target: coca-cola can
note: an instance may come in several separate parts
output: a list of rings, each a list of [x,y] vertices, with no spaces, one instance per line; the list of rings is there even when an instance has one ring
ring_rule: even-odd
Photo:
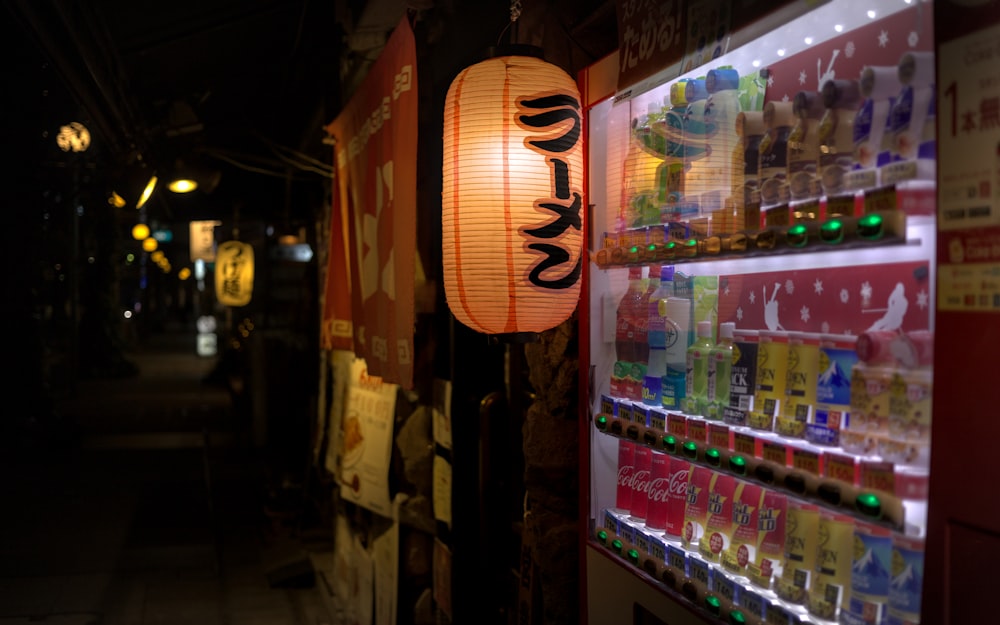
[[[641,520],[646,519],[648,499],[648,489],[650,477],[652,454],[652,450],[644,445],[636,445],[634,453],[634,468],[632,476],[632,495],[630,513],[634,519]]]
[[[629,440],[619,440],[618,455],[618,465],[616,499],[615,508],[621,512],[627,512],[631,509],[632,495],[632,474],[634,470],[634,455],[636,444]]]
[[[690,463],[678,457],[670,457],[670,466],[667,485],[667,515],[665,527],[665,534],[679,539],[683,533],[687,488],[689,479]]]
[[[654,451],[651,458],[650,476],[647,494],[647,508],[645,524],[647,528],[655,530],[665,530],[667,518],[669,501],[667,496],[670,476],[671,457]]]

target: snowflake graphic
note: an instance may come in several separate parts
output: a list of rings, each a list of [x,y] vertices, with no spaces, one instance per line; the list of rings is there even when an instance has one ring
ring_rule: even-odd
[[[730,289],[728,284],[726,284],[725,288],[723,289],[723,293],[726,297],[727,296],[730,294]]]
[[[822,281],[818,277],[814,282],[813,286],[814,288],[814,292],[818,295],[822,294],[823,290],[824,290]]]
[[[773,86],[774,79],[774,75],[772,71],[768,74],[767,81],[767,86],[769,87]]]
[[[852,58],[856,50],[855,44],[851,41],[846,43],[844,50],[845,56],[848,58]]]
[[[929,304],[929,295],[926,290],[921,290],[917,295],[917,304],[919,308],[923,310],[927,308]]]
[[[886,30],[882,30],[878,37],[878,41],[879,47],[883,48],[887,47],[889,40],[889,36]]]
[[[782,96],[782,102],[788,102],[790,98],[789,97],[787,93]]]
[[[849,293],[847,289],[843,288],[840,292],[840,299],[842,303],[846,304],[849,300]]]
[[[736,316],[738,320],[742,321],[743,317],[743,311],[742,307],[738,307],[736,311]]]
[[[800,310],[800,317],[803,322],[808,322],[810,318],[810,311],[807,306],[803,306]]]
[[[801,70],[799,74],[798,81],[800,85],[805,84],[805,83],[807,79],[807,75],[805,70]]]
[[[787,279],[785,285],[785,290],[789,295],[793,294],[795,289],[794,283],[791,279]]]
[[[919,34],[915,31],[911,31],[907,38],[908,45],[911,47],[916,47],[919,43]]]
[[[756,299],[754,291],[750,291],[749,296],[748,298],[751,305],[755,303]]]
[[[869,301],[872,296],[872,288],[869,282],[865,281],[862,285],[860,291],[860,295],[863,301]]]
[[[821,332],[824,333],[830,333],[830,326],[829,322],[823,322],[821,325]]]

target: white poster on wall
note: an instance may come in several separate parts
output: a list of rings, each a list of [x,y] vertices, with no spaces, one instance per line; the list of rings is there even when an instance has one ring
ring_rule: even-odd
[[[1000,225],[1000,44],[1000,25],[996,25],[939,45],[939,65],[941,71],[937,87],[938,107],[938,147],[939,191],[938,224],[941,231]]]
[[[341,463],[341,497],[384,516],[391,516],[392,512],[389,488],[389,473],[394,424],[394,414],[398,385],[384,382],[379,376],[369,376],[364,359],[354,359],[351,368],[341,429],[343,455]]]

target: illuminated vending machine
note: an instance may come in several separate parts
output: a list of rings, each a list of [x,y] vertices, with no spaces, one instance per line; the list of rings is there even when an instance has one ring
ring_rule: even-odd
[[[692,2],[619,3],[619,51],[581,73],[581,91],[587,104],[588,264],[581,316],[584,467],[581,611],[591,625],[717,623],[889,625],[993,622],[987,598],[1000,556],[1000,509],[990,464],[1000,427],[995,415],[1000,393],[992,379],[1000,340],[1000,3],[900,0],[758,3]]]

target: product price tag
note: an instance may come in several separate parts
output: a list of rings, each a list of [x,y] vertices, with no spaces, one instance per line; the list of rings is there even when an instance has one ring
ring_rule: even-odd
[[[863,460],[860,467],[861,481],[861,486],[866,489],[876,490],[889,494],[895,494],[895,489],[894,468],[892,463],[888,462]]]
[[[856,469],[856,465],[853,457],[841,454],[831,453],[824,454],[825,476],[829,478],[840,480],[849,484],[855,484],[857,476]]]
[[[676,413],[668,413],[667,422],[668,433],[678,437],[687,437],[687,419],[684,415]]]
[[[711,446],[719,449],[726,450],[730,450],[730,430],[727,425],[713,423],[708,425],[708,441]]]
[[[602,393],[600,401],[600,412],[610,417],[617,416],[617,403],[615,399],[608,395],[603,395]]]
[[[650,545],[649,538],[642,529],[637,529],[635,533],[635,545],[637,550],[642,554],[646,554],[650,553]]]
[[[733,451],[740,454],[750,457],[756,457],[756,443],[757,439],[751,434],[740,432],[733,432]]]
[[[794,468],[809,472],[815,475],[820,475],[820,454],[811,450],[799,449],[793,449],[792,454],[792,465]]]
[[[684,575],[688,575],[688,557],[686,552],[678,546],[667,544],[667,564],[672,568]]]
[[[781,466],[786,466],[788,457],[788,449],[786,445],[771,441],[764,441],[762,445],[762,459],[770,461],[778,464]]]
[[[620,523],[619,532],[619,537],[625,542],[634,545],[636,537],[636,529],[630,524],[626,522]]]
[[[660,563],[667,563],[667,546],[661,538],[657,536],[652,536],[650,539],[650,553],[655,560]]]
[[[627,402],[620,402],[618,405],[618,416],[623,422],[628,423],[633,423],[633,408],[631,404]]]
[[[655,409],[650,409],[650,415],[649,419],[650,427],[660,432],[666,431],[666,422],[667,416],[665,412]]]
[[[740,587],[734,580],[724,575],[719,575],[714,577],[715,591],[735,605],[738,603]]]
[[[711,569],[708,562],[696,557],[689,558],[690,576],[697,581],[705,585],[708,590],[714,590],[712,586],[712,578]]]
[[[603,525],[604,529],[611,533],[617,534],[619,526],[619,520],[610,510],[606,510],[604,517],[604,523]]]
[[[705,421],[697,419],[689,419],[687,423],[687,436],[688,438],[700,443],[705,443],[708,437],[707,433],[708,431],[707,424]]]

